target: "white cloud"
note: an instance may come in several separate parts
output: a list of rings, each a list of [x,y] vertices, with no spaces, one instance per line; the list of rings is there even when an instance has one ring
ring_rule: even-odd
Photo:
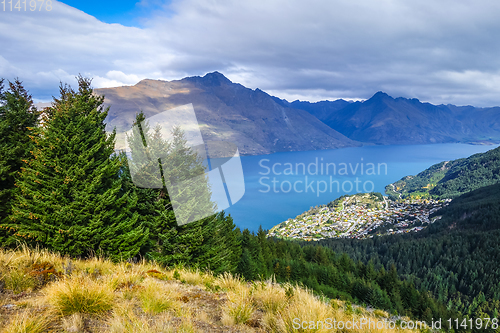
[[[14,66],[6,59],[2,56],[0,54],[0,73],[5,73],[6,75],[13,76],[19,75],[20,69]]]
[[[500,59],[496,56],[500,50],[500,44],[496,42],[500,29],[498,18],[500,4],[495,1],[439,1],[430,3],[426,1],[354,1],[350,0],[301,2],[280,0],[274,1],[210,1],[189,0],[174,2],[172,6],[177,14],[170,20],[154,19],[149,26],[168,31],[163,37],[163,41],[188,54],[203,54],[205,59],[216,59],[221,63],[228,63],[227,68],[245,67],[253,69],[250,75],[246,70],[244,84],[266,90],[283,91],[282,95],[301,89],[305,95],[318,89],[330,91],[333,98],[340,91],[352,92],[347,97],[366,98],[378,90],[385,90],[394,95],[402,95],[410,97],[414,94],[434,100],[429,83],[441,71],[462,72],[467,70],[496,71],[500,66]],[[455,90],[455,81],[442,78],[437,88]],[[469,102],[483,105],[491,103],[499,104],[499,99],[474,99]],[[478,94],[483,87],[469,85]]]
[[[106,73],[105,77],[99,77],[101,76],[94,77],[93,81],[93,85],[104,88],[120,86],[131,85],[135,84],[146,77],[142,77],[134,74],[126,74],[121,71],[114,70]]]
[[[55,1],[52,12],[0,12],[0,44],[9,46],[0,49],[0,77],[19,76],[35,95],[49,96],[56,93],[59,79],[73,77],[79,73],[94,77],[94,85],[98,87],[133,84],[143,78],[164,79],[178,79],[187,75],[202,75],[209,71],[219,70],[233,80],[253,88],[260,88],[282,97],[299,97],[303,99],[368,98],[376,91],[383,90],[394,96],[415,97],[434,103],[472,104],[480,106],[500,105],[498,86],[500,44],[497,37],[500,33],[500,2],[494,0],[460,1],[386,0],[315,0],[311,1],[285,0],[266,1],[196,0],[175,0],[162,6],[158,0],[143,0],[139,7],[159,8],[145,23],[144,29],[104,23],[80,11]]]
[[[12,79],[14,75],[20,77],[34,94],[46,99],[57,92],[59,81],[73,83],[76,75],[80,74],[95,77],[94,83],[101,83],[108,86],[113,82],[120,85],[137,83],[140,78],[158,74],[158,67],[155,63],[157,55],[168,52],[154,40],[155,33],[145,29],[127,27],[117,24],[108,24],[101,22],[93,17],[64,4],[53,1],[53,11],[27,12],[4,12],[0,21],[0,44],[10,46],[0,49],[1,63],[9,63],[11,67],[23,68],[18,74],[0,64],[0,76]]]
[[[292,102],[297,100],[304,101],[315,102],[329,100],[331,101],[339,99],[344,99],[350,101],[361,101],[366,99],[356,98],[351,98],[348,96],[353,95],[353,91],[335,91],[320,89],[311,89],[306,91],[302,90],[295,90],[289,89],[285,91],[279,90],[276,91],[272,90],[268,90],[265,92],[273,96],[276,96],[282,99],[286,99],[287,101]]]

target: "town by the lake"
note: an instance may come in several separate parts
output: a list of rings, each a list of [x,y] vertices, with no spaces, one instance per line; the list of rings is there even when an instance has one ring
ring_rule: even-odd
[[[439,200],[424,198],[416,198],[394,201],[378,193],[361,193],[342,197],[326,205],[313,208],[293,219],[289,219],[272,228],[268,233],[268,237],[312,241],[316,241],[328,238],[354,238],[359,239],[392,234],[398,234],[421,231],[441,216],[429,217],[436,211],[449,204],[452,199]]]

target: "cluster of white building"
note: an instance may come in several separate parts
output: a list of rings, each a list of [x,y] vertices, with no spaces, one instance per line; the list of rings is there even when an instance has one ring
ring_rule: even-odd
[[[392,201],[384,197],[383,201],[374,202],[370,205],[352,199],[357,196],[348,196],[334,208],[324,207],[317,213],[288,220],[276,226],[270,230],[267,237],[275,237],[306,240],[319,240],[327,238],[370,238],[376,235],[398,234],[412,232],[417,232],[423,229],[425,225],[436,221],[428,219],[430,215],[448,204],[451,200],[416,199],[399,202]],[[381,226],[385,227],[377,230]]]

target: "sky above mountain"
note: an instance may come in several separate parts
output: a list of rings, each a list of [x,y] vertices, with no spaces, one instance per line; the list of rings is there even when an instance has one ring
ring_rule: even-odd
[[[393,96],[414,97],[426,102],[463,105],[500,106],[500,44],[497,37],[500,33],[500,2],[493,0],[441,0],[432,2],[419,0],[317,0],[313,1],[279,0],[272,1],[190,0],[144,0],[139,1],[52,1],[51,10],[6,10],[0,4],[0,76],[10,80],[19,77],[39,102],[58,94],[59,81],[75,84],[75,76],[80,74],[94,78],[94,86],[98,88],[134,84],[144,78],[169,80],[219,71],[233,81],[252,88],[259,88],[273,95],[289,100],[366,99],[381,90]]]

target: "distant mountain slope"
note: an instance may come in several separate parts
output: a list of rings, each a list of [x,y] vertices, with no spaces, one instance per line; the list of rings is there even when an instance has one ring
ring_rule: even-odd
[[[201,77],[190,77],[174,81],[143,80],[134,86],[100,89],[95,89],[96,93],[105,95],[105,104],[111,106],[107,124],[110,129],[116,126],[118,132],[127,131],[130,127],[136,114],[142,109],[147,117],[181,105],[192,103],[194,107],[204,140],[218,140],[231,141],[237,144],[241,154],[251,155],[272,153],[282,151],[292,151],[326,149],[359,146],[360,144],[349,139],[326,125],[306,111],[300,110],[278,103],[271,96],[259,89],[251,90],[239,84],[233,83],[220,73],[214,72]]]
[[[298,101],[291,102],[269,95],[259,89],[253,90],[232,82],[217,71],[201,77],[197,76],[171,81],[143,80],[134,86],[100,89],[96,89],[97,93],[106,95],[106,105],[112,105],[108,119],[109,128],[116,126],[119,132],[130,129],[135,113],[142,109],[149,116],[180,105],[193,103],[205,140],[228,140],[237,143],[243,154],[265,154],[274,152],[340,148],[356,146],[361,142],[375,144],[417,144],[459,142],[480,143],[500,143],[500,107],[478,108],[471,106],[437,105],[421,102],[417,99],[394,98],[380,91],[364,102],[350,102],[342,100],[314,102]]]
[[[417,99],[393,98],[383,92],[379,92],[364,102],[349,103],[343,100],[325,101],[314,103],[296,101],[289,105],[303,109],[311,113],[334,129],[354,140],[379,144],[412,144],[458,142],[469,142],[500,141],[500,107],[478,108],[470,106],[459,107],[452,105],[436,105],[421,102]]]
[[[430,104],[424,104],[415,99],[410,100],[401,98],[394,99],[383,92],[379,92],[367,101],[354,103],[331,115],[325,123],[351,138],[356,138],[361,141],[383,144],[397,143],[402,144],[448,142],[458,141],[458,134],[464,130],[461,123],[457,120],[448,108],[440,108]]]
[[[495,184],[500,182],[500,146],[484,153],[475,154],[467,158],[443,162],[434,165],[415,176],[407,176],[392,184],[386,186],[386,193],[391,196],[396,198],[400,197],[428,195],[439,198],[453,198],[473,190],[486,186]]]
[[[333,101],[321,101],[312,103],[305,101],[296,101],[289,103],[290,106],[295,108],[300,109],[307,111],[316,117],[323,122],[329,118],[333,113],[342,109],[346,107],[352,103],[341,99]]]

